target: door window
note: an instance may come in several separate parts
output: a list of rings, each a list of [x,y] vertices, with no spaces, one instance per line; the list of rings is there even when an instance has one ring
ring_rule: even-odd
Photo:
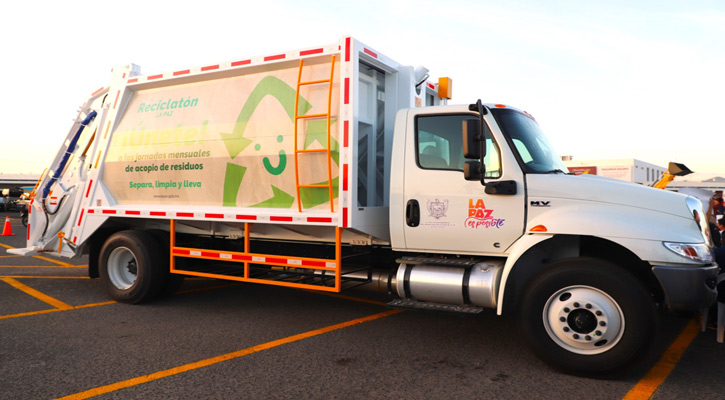
[[[418,166],[423,169],[453,170],[462,172],[464,163],[462,125],[463,121],[469,119],[475,119],[479,117],[472,115],[452,115],[441,115],[419,116],[416,120],[416,142]],[[486,155],[483,160],[486,167],[485,178],[499,178],[501,175],[500,160],[498,147],[491,137],[486,137]]]

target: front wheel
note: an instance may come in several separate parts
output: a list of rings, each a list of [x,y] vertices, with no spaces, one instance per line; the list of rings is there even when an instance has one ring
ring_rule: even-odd
[[[142,231],[131,230],[118,232],[110,236],[101,249],[99,260],[99,274],[106,292],[116,301],[135,304],[153,299],[160,291],[164,282],[164,272],[161,261],[158,241],[152,234]]]
[[[647,354],[653,343],[657,328],[656,308],[648,293],[634,277],[614,264],[600,260],[585,258],[578,258],[554,262],[538,273],[526,287],[522,301],[520,319],[526,340],[538,356],[551,365],[570,373],[587,375],[596,374],[611,374],[624,371],[642,359]]]

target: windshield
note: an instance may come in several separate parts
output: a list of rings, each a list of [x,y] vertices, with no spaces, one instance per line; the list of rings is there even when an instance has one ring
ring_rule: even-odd
[[[512,142],[523,164],[524,171],[527,173],[546,173],[561,172],[568,173],[567,169],[551,145],[541,129],[534,119],[523,113],[510,109],[493,108],[491,112],[504,133]]]

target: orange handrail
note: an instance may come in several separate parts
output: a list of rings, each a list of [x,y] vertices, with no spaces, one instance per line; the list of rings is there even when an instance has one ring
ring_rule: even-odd
[[[298,211],[302,213],[302,206],[300,188],[328,188],[329,194],[331,212],[334,212],[334,199],[332,173],[331,130],[331,113],[332,91],[335,63],[335,56],[332,54],[330,75],[329,79],[316,80],[303,82],[301,79],[304,60],[300,59],[297,86],[297,90],[295,102],[294,135],[294,153],[295,177],[298,205]],[[299,154],[310,153],[316,152],[325,152],[327,155],[327,167],[328,183],[325,185],[312,185],[300,184],[299,177]],[[325,149],[298,149],[298,121],[302,119],[310,119],[313,118],[326,118],[327,141]],[[299,104],[300,90],[301,86],[319,84],[324,84],[328,84],[328,92],[327,113],[323,113],[303,115],[299,115]]]

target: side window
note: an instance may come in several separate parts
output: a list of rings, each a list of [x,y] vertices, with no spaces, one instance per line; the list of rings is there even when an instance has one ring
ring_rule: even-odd
[[[467,119],[478,118],[472,115],[433,115],[431,116],[419,116],[416,120],[416,133],[417,161],[420,168],[427,169],[452,170],[463,171],[463,165],[465,161],[463,157],[462,134],[462,122]],[[500,161],[498,147],[491,137],[486,139],[487,152],[484,160],[486,167],[486,177],[497,178],[501,176]]]

